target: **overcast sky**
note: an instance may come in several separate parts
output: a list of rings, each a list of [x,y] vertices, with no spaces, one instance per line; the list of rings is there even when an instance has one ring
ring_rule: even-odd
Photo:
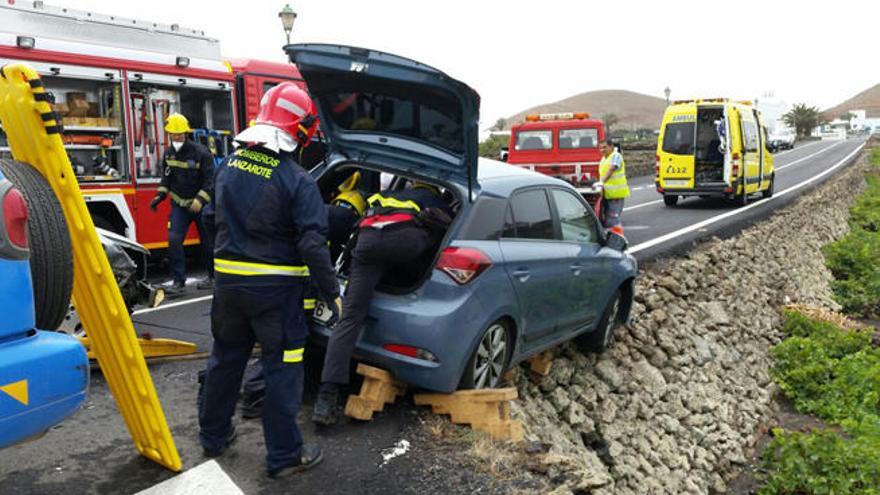
[[[672,90],[672,98],[727,96],[750,99],[772,93],[775,99],[793,103],[802,101],[826,109],[880,82],[878,19],[880,8],[876,1],[775,2],[771,0],[701,1],[528,1],[448,0],[431,2],[414,0],[312,0],[290,2],[299,15],[292,36],[292,42],[329,42],[379,49],[428,63],[474,87],[482,96],[481,120],[484,127],[527,107],[553,101],[585,91],[605,89],[625,89],[661,97],[666,86]],[[282,61],[284,36],[277,14],[284,1],[156,0],[139,1],[101,0],[46,0],[51,4],[199,28],[220,40],[224,55]]]

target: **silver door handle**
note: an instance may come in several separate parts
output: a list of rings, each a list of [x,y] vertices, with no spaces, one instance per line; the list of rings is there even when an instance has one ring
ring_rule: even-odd
[[[513,271],[513,276],[518,279],[522,282],[526,282],[530,276],[530,271],[526,269],[521,269]]]

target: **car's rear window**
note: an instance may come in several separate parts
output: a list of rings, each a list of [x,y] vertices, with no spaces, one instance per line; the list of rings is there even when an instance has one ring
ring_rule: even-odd
[[[536,150],[547,150],[552,149],[553,145],[552,140],[552,130],[529,130],[527,131],[520,131],[516,133],[515,150],[519,151]]]
[[[463,121],[460,103],[455,95],[437,89],[432,91],[428,88],[423,88],[417,94],[407,90],[408,86],[386,81],[383,85],[372,81],[364,81],[362,91],[354,92],[346,90],[332,91],[332,84],[322,82],[320,87],[329,89],[313,95],[323,107],[331,110],[327,113],[335,126],[348,131],[364,131],[388,133],[421,140],[458,154],[464,154]]]
[[[563,129],[559,131],[559,149],[575,149],[596,148],[598,145],[598,129],[592,128],[584,129]]]
[[[695,122],[683,122],[681,123],[670,123],[666,125],[664,135],[662,151],[668,153],[683,155],[691,155],[694,153],[695,137]]]

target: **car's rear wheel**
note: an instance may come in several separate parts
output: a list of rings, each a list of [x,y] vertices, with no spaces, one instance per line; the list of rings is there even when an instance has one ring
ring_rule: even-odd
[[[735,201],[737,205],[743,207],[747,205],[748,203],[748,193],[746,192],[746,188],[745,184],[743,184],[743,188],[742,193],[738,195],[735,197]]]
[[[56,330],[64,319],[69,309],[73,284],[73,255],[69,233],[61,205],[45,178],[32,165],[12,160],[0,159],[0,168],[5,176],[20,189],[27,202],[29,211],[28,230],[30,253],[30,263],[33,285],[36,320],[36,327],[45,330]]]
[[[468,363],[460,384],[460,388],[471,389],[481,389],[497,387],[502,382],[502,377],[508,366],[513,346],[510,328],[506,322],[500,320],[491,324],[483,333]]]
[[[679,197],[678,195],[664,195],[663,198],[665,205],[669,207],[673,207],[678,203]]]
[[[612,297],[606,306],[601,319],[595,330],[576,337],[575,342],[582,351],[594,353],[602,353],[613,344],[615,331],[620,322],[620,307],[621,291],[617,290]]]

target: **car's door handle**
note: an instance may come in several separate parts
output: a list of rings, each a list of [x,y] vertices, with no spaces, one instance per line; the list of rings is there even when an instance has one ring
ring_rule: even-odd
[[[526,282],[530,276],[530,271],[527,269],[518,269],[512,272],[513,276],[519,280],[521,282]]]
[[[583,268],[583,265],[579,263],[575,263],[569,266],[572,272],[575,276],[579,276],[580,275]]]

